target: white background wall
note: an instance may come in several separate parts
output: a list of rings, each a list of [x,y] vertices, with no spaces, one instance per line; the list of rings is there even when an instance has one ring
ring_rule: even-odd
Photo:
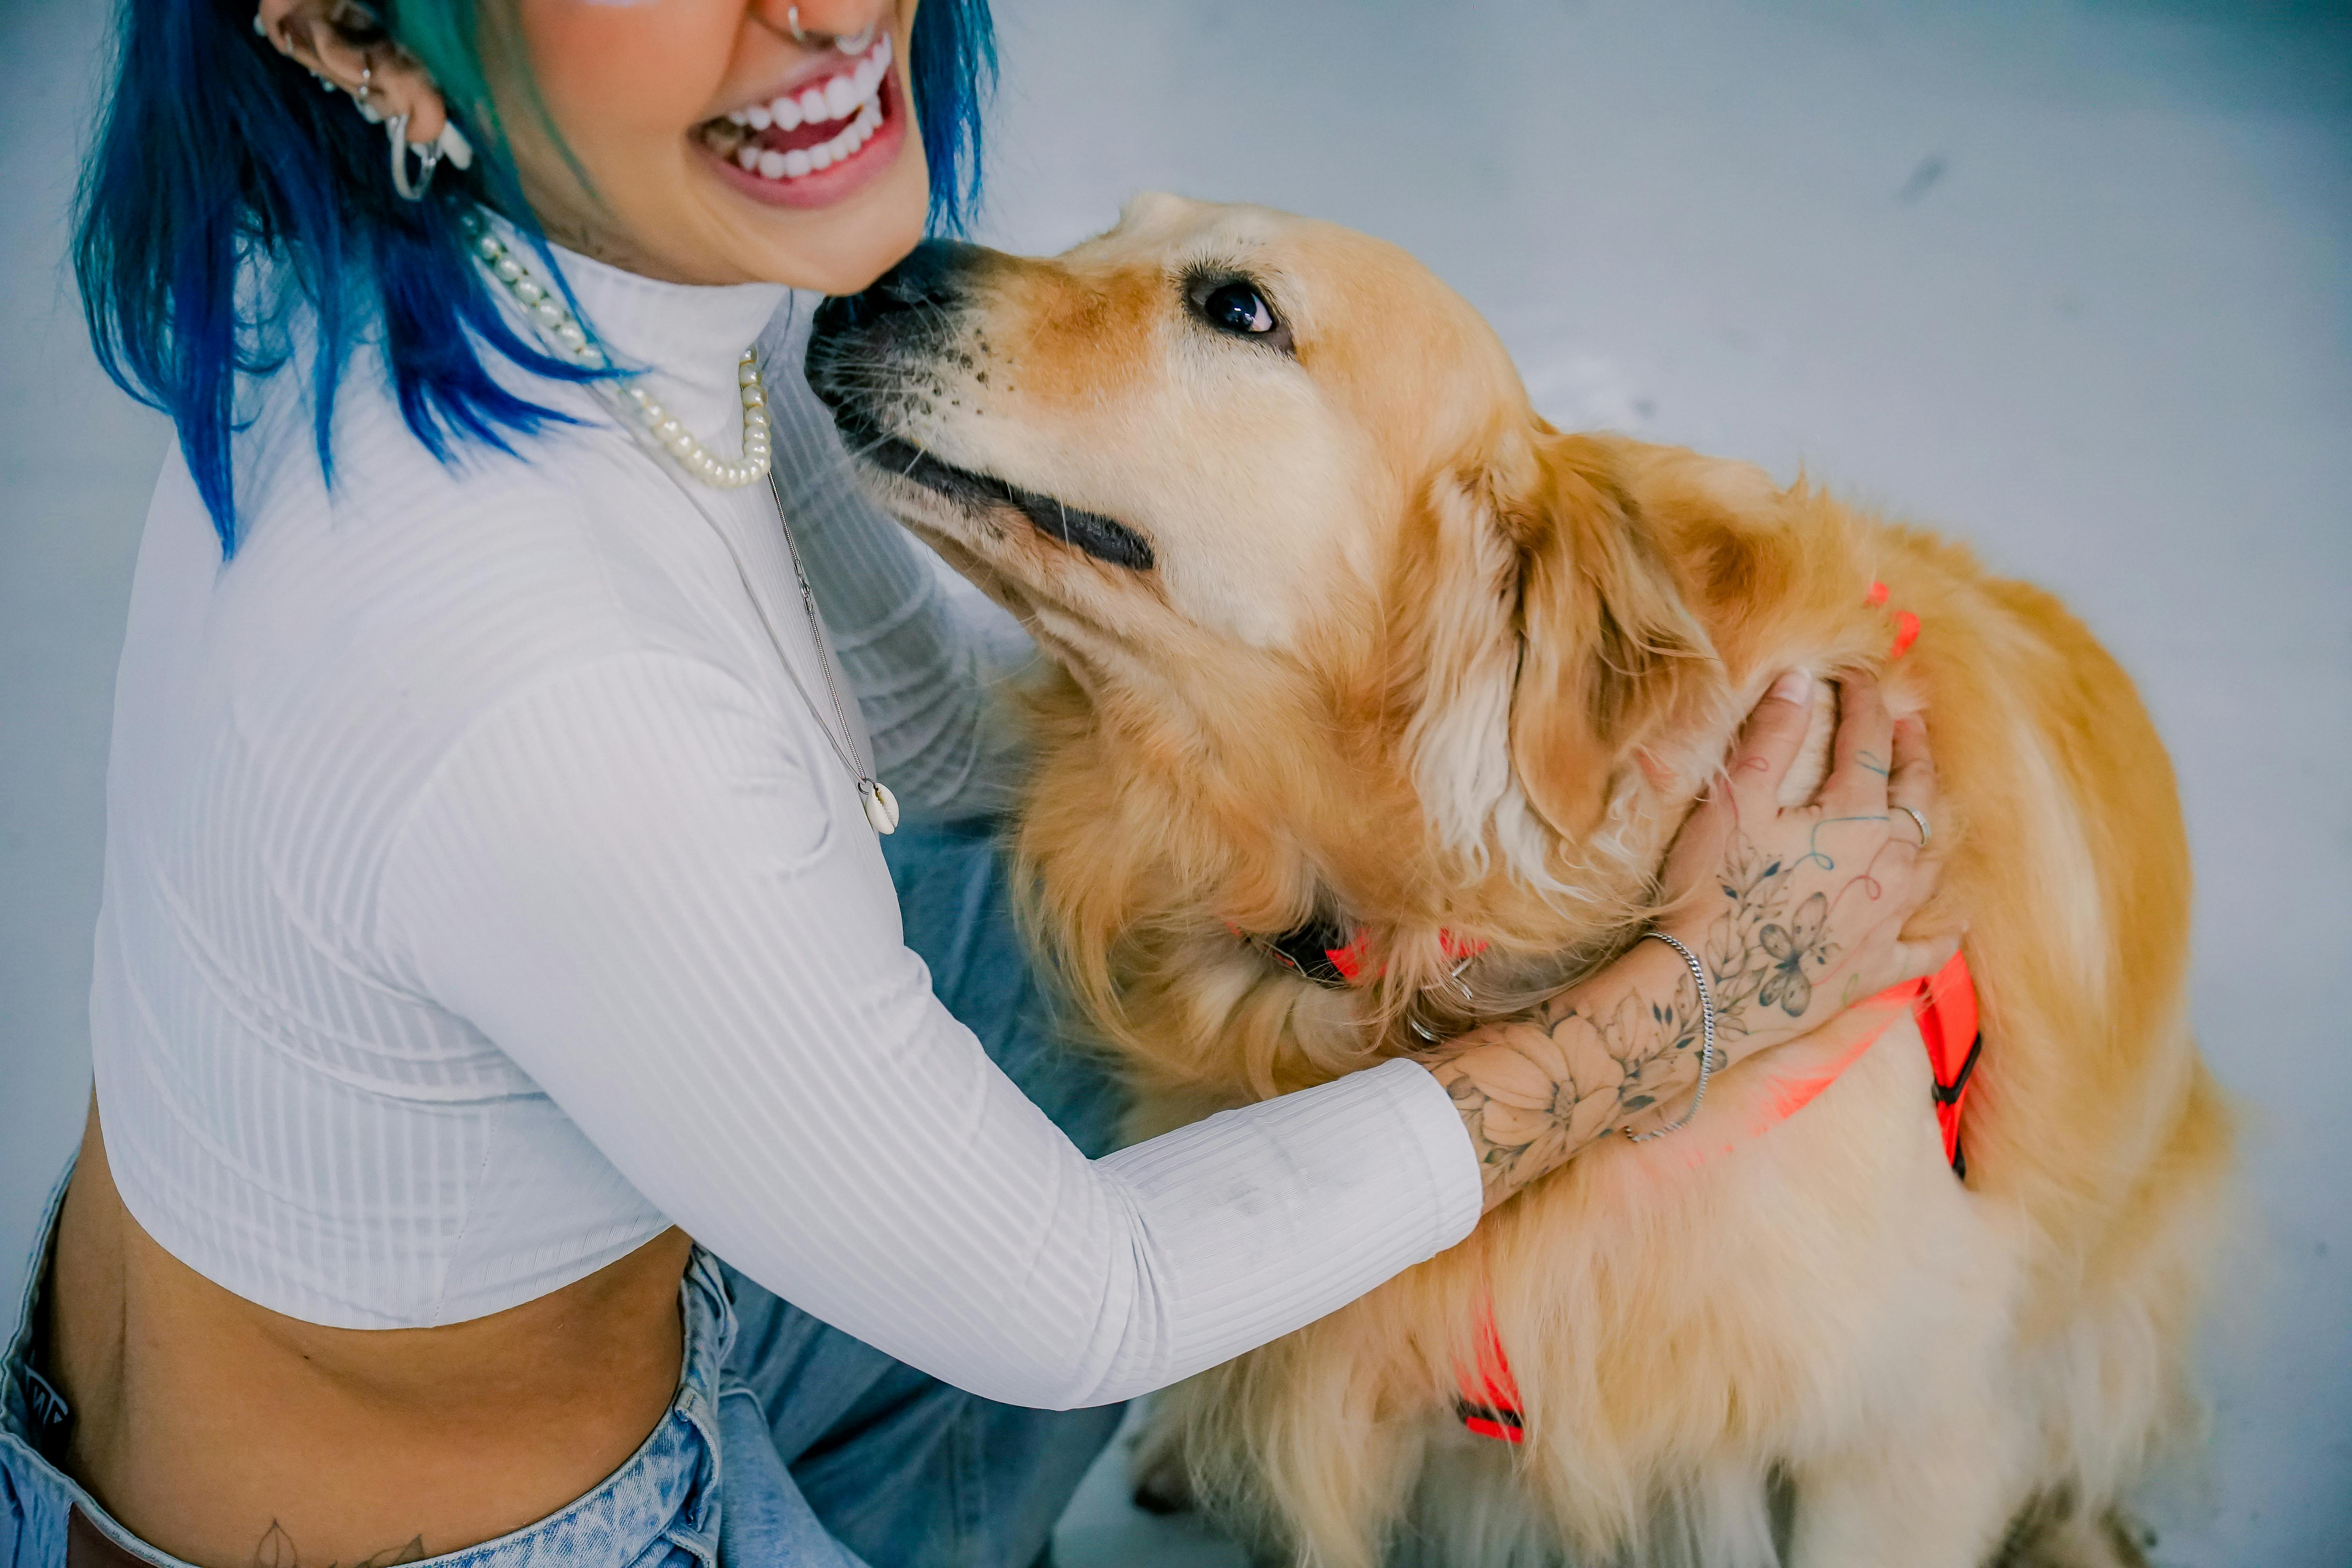
[[[1054,249],[1107,223],[1125,194],[1146,186],[1291,206],[1382,234],[1420,253],[1499,324],[1548,411],[1813,475],[1973,542],[1994,565],[2062,591],[2133,669],[2175,751],[2201,875],[2195,990],[2207,1049],[2244,1105],[2251,1201],[2210,1352],[2217,1402],[2211,1455],[2157,1489],[2162,1561],[2180,1567],[2344,1568],[2352,1557],[2352,1068],[2345,1011],[2352,965],[2352,44],[2346,5],[2104,0],[1745,4],[1736,0],[999,0],[1007,64],[988,239],[1021,249]],[[72,1142],[87,1082],[83,1003],[98,882],[106,711],[134,536],[164,432],[95,372],[61,268],[62,221],[96,63],[97,0],[0,0],[0,1285],[12,1299],[37,1202]],[[1064,1531],[1065,1565],[1231,1561],[1223,1550],[1130,1519],[1106,1468]]]

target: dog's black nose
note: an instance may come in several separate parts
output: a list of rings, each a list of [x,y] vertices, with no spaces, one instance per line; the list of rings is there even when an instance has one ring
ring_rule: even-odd
[[[978,247],[952,240],[927,239],[861,294],[827,299],[819,309],[814,323],[818,332],[828,333],[868,328],[894,314],[926,310],[937,311],[952,308],[960,300],[960,280],[980,251]]]

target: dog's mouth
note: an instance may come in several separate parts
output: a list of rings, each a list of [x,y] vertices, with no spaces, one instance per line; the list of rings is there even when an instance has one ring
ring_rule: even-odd
[[[829,406],[848,449],[858,460],[972,510],[1010,508],[1022,513],[1038,533],[1111,565],[1136,572],[1151,571],[1157,560],[1150,542],[1137,531],[1108,516],[1066,505],[1057,499],[941,459],[889,430],[854,397],[819,384],[818,395]]]

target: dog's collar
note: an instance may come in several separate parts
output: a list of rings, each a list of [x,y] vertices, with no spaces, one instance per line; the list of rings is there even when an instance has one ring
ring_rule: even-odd
[[[1384,968],[1369,965],[1371,940],[1364,928],[1345,926],[1329,918],[1318,915],[1301,926],[1274,936],[1250,932],[1228,922],[1235,935],[1277,964],[1315,984],[1332,990],[1349,989],[1380,974]],[[1486,941],[1459,937],[1448,929],[1438,931],[1441,951],[1454,963],[1448,980],[1466,1000],[1472,994],[1461,976],[1472,959],[1487,948]]]
[[[1317,984],[1334,990],[1349,988],[1364,974],[1365,934],[1359,929],[1343,926],[1332,920],[1320,916],[1281,934],[1270,936],[1233,928],[1241,939],[1283,967]]]

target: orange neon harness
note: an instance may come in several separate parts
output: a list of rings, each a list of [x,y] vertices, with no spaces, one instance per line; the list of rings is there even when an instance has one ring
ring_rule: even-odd
[[[1883,1007],[1887,1021],[1852,1049],[1845,1065],[1858,1059],[1906,1008],[1916,1020],[1928,1054],[1933,1083],[1932,1097],[1947,1161],[1958,1178],[1967,1174],[1959,1131],[1966,1097],[1981,1049],[1978,996],[1965,955],[1957,954],[1936,974],[1904,982],[1857,1005],[1856,1012]],[[1526,1440],[1522,1401],[1489,1310],[1484,1314],[1473,1363],[1458,1370],[1456,1412],[1466,1429],[1476,1435],[1516,1444]],[[1339,987],[1355,983],[1362,972],[1363,942],[1353,934],[1328,924],[1307,926],[1276,939],[1248,938],[1276,961],[1320,984]],[[1794,1089],[1772,1109],[1774,1121],[1786,1120],[1835,1079],[1832,1076]],[[1446,951],[1468,956],[1477,945],[1449,942]]]
[[[1961,1112],[1981,1047],[1978,995],[1965,956],[1958,953],[1934,975],[1906,982],[1861,1005],[1885,1006],[1888,1021],[1847,1058],[1847,1065],[1861,1057],[1906,1005],[1916,1022],[1927,1050],[1933,1080],[1933,1100],[1947,1159],[1957,1177],[1965,1178],[1966,1163],[1960,1142]],[[1466,1429],[1476,1435],[1511,1443],[1525,1442],[1524,1405],[1488,1308],[1483,1314],[1472,1365],[1457,1370],[1457,1414]],[[1916,613],[1895,612],[1890,659],[1900,659],[1916,642],[1921,626]],[[1775,1110],[1782,1121],[1827,1087],[1825,1079],[1786,1100]],[[1874,583],[1865,603],[1883,608],[1890,595],[1885,583]]]
[[[1905,982],[1873,999],[1890,1007],[1889,1027],[1902,1006],[1910,1009],[1925,1041],[1934,1079],[1933,1099],[1946,1157],[1956,1175],[1965,1177],[1966,1163],[1960,1145],[1961,1113],[1981,1047],[1976,989],[1964,955],[1957,955],[1935,975]],[[1515,1444],[1526,1440],[1522,1400],[1489,1311],[1484,1314],[1473,1363],[1458,1370],[1456,1412],[1464,1426],[1473,1434]],[[1813,1096],[1810,1093],[1778,1109],[1782,1119]],[[1867,1051],[1866,1044],[1854,1050],[1853,1060]]]
[[[1947,1159],[1957,1177],[1966,1178],[1966,1162],[1959,1142],[1964,1101],[1981,1048],[1977,991],[1965,957],[1958,954],[1935,974],[1903,983],[1856,1006],[1856,1012],[1883,1006],[1888,1022],[1855,1046],[1843,1065],[1856,1061],[1906,1007],[1912,1013],[1925,1042],[1933,1078],[1933,1100]],[[1457,1414],[1467,1431],[1510,1444],[1525,1442],[1523,1403],[1489,1309],[1484,1311],[1472,1364],[1457,1370]],[[1234,931],[1273,960],[1314,983],[1337,988],[1354,984],[1363,977],[1367,946],[1360,934],[1327,919],[1319,919],[1275,938]],[[1920,635],[1919,617],[1908,610],[1894,613],[1890,659],[1900,659]],[[1834,1080],[1831,1077],[1793,1089],[1773,1108],[1772,1121],[1785,1120]],[[1440,933],[1446,954],[1466,960],[1485,946]],[[1890,595],[1885,583],[1873,583],[1865,603],[1884,608]]]

